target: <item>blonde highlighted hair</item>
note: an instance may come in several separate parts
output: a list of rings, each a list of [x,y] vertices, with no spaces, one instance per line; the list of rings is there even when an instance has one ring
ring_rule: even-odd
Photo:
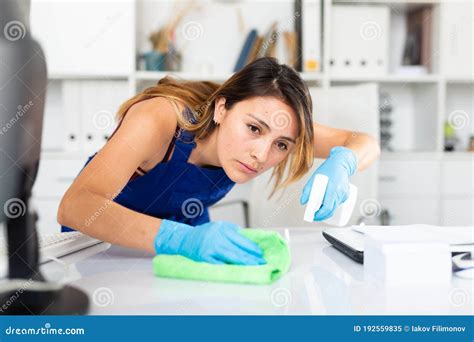
[[[204,81],[182,81],[167,77],[160,79],[156,86],[150,87],[125,102],[118,111],[117,117],[120,121],[132,105],[141,101],[156,97],[164,97],[170,99],[176,110],[178,125],[182,128],[193,133],[197,139],[204,138],[217,127],[213,120],[216,99],[224,97],[226,109],[230,109],[238,102],[254,97],[269,96],[278,98],[291,107],[296,114],[298,125],[298,135],[294,152],[290,154],[279,164],[274,167],[271,178],[275,181],[270,197],[278,190],[301,178],[311,167],[314,159],[313,148],[312,101],[308,88],[296,71],[285,65],[281,64],[274,58],[265,57],[255,61],[234,74],[222,85],[214,82]],[[189,108],[197,119],[195,123],[190,122],[183,114],[181,108],[184,106]]]

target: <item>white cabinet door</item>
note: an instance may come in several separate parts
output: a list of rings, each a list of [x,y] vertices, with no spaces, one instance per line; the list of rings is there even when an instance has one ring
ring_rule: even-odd
[[[470,160],[455,161],[447,160],[442,163],[442,195],[461,195],[474,196],[474,162]]]
[[[474,197],[470,198],[442,199],[441,221],[442,225],[459,225],[463,226],[467,225],[471,226],[474,225]]]
[[[380,185],[379,192],[381,196],[404,195],[415,196],[424,195],[437,196],[440,192],[439,188],[440,180],[440,163],[436,161],[398,160],[390,161],[380,161],[379,176]]]
[[[415,224],[428,224],[439,225],[439,199],[437,198],[426,197],[414,198],[391,198],[383,197],[380,199],[381,209],[388,209],[390,214],[391,219],[390,224],[392,225]]]
[[[135,62],[135,50],[134,41],[135,29],[134,25],[135,15],[135,5],[133,0],[117,1],[73,1],[69,0],[55,1],[49,1],[33,0],[31,10],[31,28],[33,34],[43,47],[48,63],[49,74],[88,75],[125,75],[134,70]]]

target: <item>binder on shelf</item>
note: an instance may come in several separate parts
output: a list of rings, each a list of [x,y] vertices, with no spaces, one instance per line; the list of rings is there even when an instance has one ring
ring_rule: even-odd
[[[83,106],[82,109],[82,129],[81,136],[83,143],[83,151],[89,154],[91,154],[102,148],[116,126],[116,122],[115,118],[118,108],[127,98],[127,86],[124,82],[107,80],[99,82],[87,81],[82,83],[82,91],[81,93]],[[89,101],[91,98],[95,98],[94,102]]]
[[[275,57],[275,49],[276,41],[278,37],[277,32],[277,22],[273,22],[267,31],[264,36],[259,36],[257,30],[253,29],[248,35],[242,49],[235,67],[233,71],[238,71],[246,65],[250,63],[259,58],[268,56]]]
[[[296,65],[298,56],[296,42],[297,38],[295,32],[287,32],[289,31],[283,32],[283,34],[284,46],[283,47],[286,53],[284,59],[285,57],[284,63],[296,69]]]
[[[261,44],[257,51],[258,51],[256,58],[269,57],[275,57],[275,46],[279,35],[277,33],[277,22],[274,22],[267,31],[264,36],[265,37],[260,37],[261,39]]]
[[[65,119],[65,141],[64,148],[65,152],[83,152],[88,154],[92,154],[101,148],[107,141],[113,130],[116,126],[116,122],[115,118],[118,108],[128,97],[128,87],[127,82],[106,80],[102,81],[86,80],[65,80],[62,87],[63,99],[63,104]]]
[[[258,35],[252,46],[247,60],[246,61],[245,65],[250,63],[259,57],[259,52],[261,49],[264,42],[263,37],[259,36]]]
[[[302,67],[304,72],[317,72],[321,71],[321,31],[322,33],[321,26],[322,21],[321,18],[321,0],[302,0],[302,55]]]
[[[82,85],[82,101],[83,105],[82,114],[82,128],[81,137],[83,144],[83,150],[88,154],[94,153],[99,147],[98,141],[102,133],[101,128],[105,126],[107,121],[112,121],[112,115],[109,111],[109,109],[104,106],[104,102],[103,100],[106,95],[100,85],[95,82],[85,81]],[[93,95],[96,99],[92,104],[89,100]]]
[[[257,31],[256,29],[252,29],[247,36],[244,44],[241,51],[234,69],[235,73],[236,72],[243,68],[250,55],[252,47],[257,39],[258,38]]]
[[[422,31],[422,35],[421,58],[421,64],[426,66],[427,69],[430,73],[432,70],[432,58],[431,54],[432,50],[432,24],[433,9],[431,6],[421,9]]]
[[[48,87],[48,91],[46,92],[46,96],[42,135],[41,146],[41,151],[60,151],[64,149],[64,143],[66,138],[65,123],[65,115],[62,100],[62,82],[51,82]],[[0,104],[0,114],[3,107]]]
[[[383,76],[387,74],[388,70],[389,34],[390,26],[389,21],[390,11],[388,6],[352,5],[334,5],[332,10],[331,31],[329,59],[329,68],[331,76]]]
[[[62,90],[65,127],[65,139],[64,146],[65,152],[76,152],[81,150],[81,125],[80,116],[81,110],[80,81],[74,80],[64,80],[62,83]]]
[[[440,5],[440,33],[441,37],[440,42],[441,46],[440,50],[442,72],[449,77],[473,77],[473,63],[474,53],[472,48],[473,40],[473,25],[472,14],[474,9],[474,5],[472,1],[459,2],[455,1],[451,2],[443,1]]]

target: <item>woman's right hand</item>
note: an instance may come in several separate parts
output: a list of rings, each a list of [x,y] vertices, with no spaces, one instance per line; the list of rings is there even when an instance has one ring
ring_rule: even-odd
[[[182,255],[196,261],[218,264],[222,264],[226,263],[244,265],[261,265],[266,263],[262,251],[259,246],[239,233],[240,228],[238,225],[224,221],[209,222],[195,227],[185,224],[169,220],[163,219],[159,230],[154,242],[155,250],[157,254],[177,254]]]

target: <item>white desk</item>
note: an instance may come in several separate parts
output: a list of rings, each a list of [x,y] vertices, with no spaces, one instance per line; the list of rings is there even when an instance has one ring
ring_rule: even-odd
[[[362,315],[401,314],[444,314],[448,315],[473,314],[473,295],[474,281],[453,277],[450,288],[439,288],[434,283],[432,288],[390,289],[364,280],[363,265],[356,263],[333,248],[321,235],[321,228],[289,228],[292,265],[288,273],[273,285],[241,285],[156,278],[152,271],[152,255],[145,255],[141,252],[107,244],[101,244],[61,259],[69,264],[69,281],[89,294],[91,301],[91,314],[218,314],[295,315],[347,314]],[[64,269],[57,263],[49,263],[42,266],[43,273],[50,279],[57,279],[64,275]],[[275,229],[284,236],[283,229]]]

